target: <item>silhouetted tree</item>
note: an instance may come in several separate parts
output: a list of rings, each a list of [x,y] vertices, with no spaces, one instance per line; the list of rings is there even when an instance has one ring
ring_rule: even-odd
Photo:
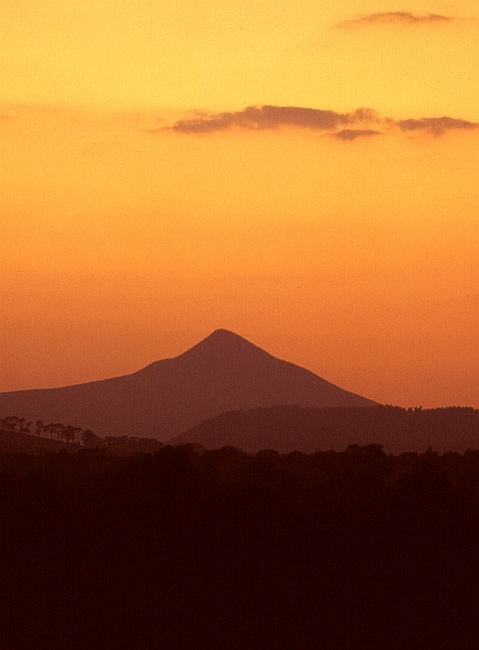
[[[2,420],[2,427],[7,431],[14,432],[18,423],[19,419],[18,417],[14,416],[8,416]]]
[[[70,425],[64,427],[60,433],[61,438],[62,438],[67,442],[73,443],[75,439],[76,428]]]
[[[89,429],[85,429],[82,434],[82,441],[84,446],[89,449],[101,448],[106,446],[104,441],[92,431]]]

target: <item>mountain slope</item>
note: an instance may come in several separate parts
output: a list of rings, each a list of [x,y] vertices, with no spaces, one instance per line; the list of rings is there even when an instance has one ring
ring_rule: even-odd
[[[226,411],[291,404],[319,407],[328,406],[375,406],[374,402],[349,392],[345,391],[305,369],[277,358],[239,336],[226,330],[217,330],[204,340],[177,357],[158,361],[133,374],[100,381],[53,389],[41,389],[0,393],[0,414],[21,416],[31,420],[58,421],[93,430],[99,435],[136,435],[169,439],[204,420]]]

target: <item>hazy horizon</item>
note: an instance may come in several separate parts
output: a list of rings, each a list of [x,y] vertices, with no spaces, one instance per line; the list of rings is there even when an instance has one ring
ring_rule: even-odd
[[[0,93],[1,189],[0,391],[70,385],[132,373],[157,360],[177,356],[220,327],[232,330],[275,356],[304,367],[340,387],[379,402],[405,406],[479,406],[479,256],[479,182],[479,87],[477,83],[478,1],[466,0],[452,7],[439,1],[401,6],[391,2],[349,0],[339,6],[319,7],[310,0],[273,5],[255,2],[201,3],[104,2],[75,5],[48,0],[40,6],[11,2],[0,19],[5,41],[0,56],[4,77]]]

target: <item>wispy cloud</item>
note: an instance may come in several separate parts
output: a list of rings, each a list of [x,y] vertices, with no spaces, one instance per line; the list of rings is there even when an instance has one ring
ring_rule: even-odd
[[[381,12],[357,16],[357,17],[339,23],[336,26],[340,28],[348,28],[372,25],[388,25],[392,24],[411,25],[440,24],[448,23],[457,20],[456,17],[439,14],[417,14],[405,11],[394,11],[392,12]]]
[[[479,124],[474,122],[444,116],[441,117],[399,120],[396,125],[403,131],[407,132],[416,131],[423,131],[438,136],[450,131],[457,130],[470,130],[479,128]]]
[[[396,131],[406,133],[418,132],[430,135],[439,136],[451,131],[479,129],[479,123],[445,116],[441,117],[427,117],[398,120],[382,116],[371,108],[361,108],[349,113],[341,113],[335,111],[302,107],[265,105],[267,106],[250,106],[240,111],[202,114],[189,119],[181,119],[167,126],[146,130],[150,133],[158,133],[168,131],[182,134],[203,135],[232,130],[258,131],[288,129],[300,129],[318,132],[346,142],[373,136],[377,136]]]
[[[372,136],[377,135],[381,135],[382,132],[377,130],[371,129],[343,129],[332,134],[332,136],[340,140],[347,141],[353,141],[359,138]]]

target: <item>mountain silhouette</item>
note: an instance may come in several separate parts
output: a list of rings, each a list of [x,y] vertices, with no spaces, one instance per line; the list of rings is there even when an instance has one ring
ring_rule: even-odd
[[[283,405],[295,405],[307,407],[346,406],[375,406],[375,402],[340,388],[298,365],[278,359],[235,333],[219,328],[190,349],[176,357],[155,362],[133,374],[60,388],[28,390],[0,393],[0,414],[21,416],[33,421],[41,419],[45,422],[61,422],[92,430],[99,435],[153,437],[169,440],[204,420],[212,418],[226,411]]]

